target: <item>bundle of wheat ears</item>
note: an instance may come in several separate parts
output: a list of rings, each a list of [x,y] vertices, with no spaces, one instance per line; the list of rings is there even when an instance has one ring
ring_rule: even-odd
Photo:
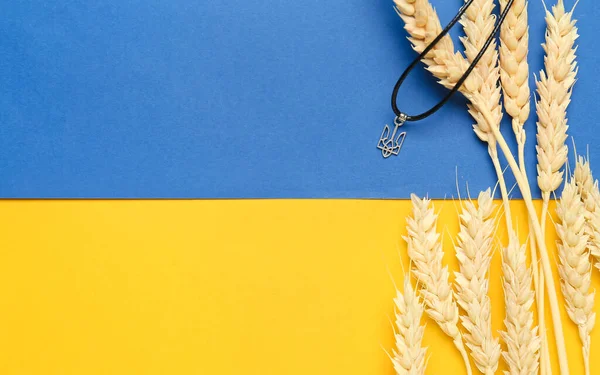
[[[568,316],[578,330],[585,373],[590,374],[590,333],[595,323],[594,292],[590,287],[593,264],[600,269],[600,190],[592,175],[588,160],[578,156],[572,175],[567,168],[567,110],[577,75],[576,48],[577,30],[572,8],[569,12],[561,0],[545,11],[546,24],[544,68],[536,77],[536,94],[532,95],[528,82],[531,75],[528,64],[529,35],[527,0],[514,0],[500,31],[499,42],[494,41],[478,65],[459,90],[469,101],[468,110],[476,122],[473,128],[478,138],[487,144],[490,157],[498,178],[508,241],[501,245],[503,286],[505,308],[504,329],[496,334],[491,327],[491,301],[488,295],[489,269],[495,240],[498,212],[489,190],[480,193],[475,202],[468,199],[460,204],[460,231],[453,245],[459,266],[452,285],[448,268],[442,264],[443,251],[437,226],[437,217],[430,199],[412,196],[412,214],[407,220],[406,242],[411,265],[411,273],[418,287],[413,289],[408,276],[403,295],[399,290],[396,299],[396,348],[392,353],[392,361],[397,374],[422,374],[426,372],[425,350],[421,345],[424,328],[421,321],[423,311],[450,337],[464,361],[466,373],[494,374],[503,360],[508,374],[551,374],[549,345],[555,345],[560,374],[568,375],[569,369],[559,305],[564,304]],[[462,18],[464,54],[456,51],[452,39],[446,36],[429,52],[423,61],[429,71],[447,88],[453,87],[479,52],[495,25],[494,0],[474,0]],[[403,21],[414,51],[422,52],[442,30],[438,16],[429,0],[394,0],[396,11]],[[529,239],[526,244],[519,241],[516,226],[511,219],[508,191],[498,153],[503,154],[522,194],[528,216]],[[524,148],[526,140],[524,125],[529,116],[533,96],[537,118],[537,188],[527,180]],[[562,190],[556,209],[556,232],[559,238],[555,249],[548,249],[545,241],[550,199]],[[504,112],[510,116],[517,149],[515,156],[499,128]],[[543,203],[539,213],[532,202],[532,188],[540,189]],[[545,333],[547,320],[553,327],[555,343],[549,343]],[[555,285],[551,270],[557,262],[560,288]],[[551,317],[544,316],[544,298],[549,300]],[[498,0],[501,11],[508,5],[508,0]],[[558,255],[551,261],[548,250]]]

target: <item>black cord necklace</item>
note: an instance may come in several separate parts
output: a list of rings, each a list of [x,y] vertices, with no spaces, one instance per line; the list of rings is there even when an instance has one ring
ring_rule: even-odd
[[[394,87],[391,99],[392,109],[396,116],[394,122],[395,128],[390,135],[391,128],[387,125],[385,126],[378,143],[377,148],[381,150],[384,158],[394,155],[398,155],[406,136],[406,131],[396,135],[398,130],[405,122],[422,120],[437,112],[460,88],[469,76],[483,56],[498,32],[507,15],[507,14],[515,0],[509,0],[498,21],[482,48],[452,89],[448,92],[444,98],[434,106],[428,110],[418,115],[409,115],[399,110],[397,103],[397,98],[399,90],[401,86],[410,73],[416,66],[435,46],[441,39],[447,35],[450,30],[460,19],[474,0],[468,0],[460,9],[456,15],[442,31],[411,63],[401,75]]]

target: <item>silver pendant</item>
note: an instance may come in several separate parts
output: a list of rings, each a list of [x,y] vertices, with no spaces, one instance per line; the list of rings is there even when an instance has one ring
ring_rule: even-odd
[[[392,133],[389,126],[390,125],[385,125],[376,148],[380,149],[384,158],[387,158],[393,155],[396,156],[398,155],[400,151],[406,136],[406,132],[402,132],[397,135],[399,128],[406,122],[406,117],[403,113],[395,118],[394,123],[394,129]]]

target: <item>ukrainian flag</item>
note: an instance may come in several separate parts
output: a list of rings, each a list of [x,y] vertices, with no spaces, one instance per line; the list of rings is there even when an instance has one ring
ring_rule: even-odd
[[[457,270],[452,241],[459,229],[456,196],[466,197],[497,183],[485,146],[474,137],[465,101],[456,97],[431,119],[406,126],[407,135],[399,155],[385,160],[375,146],[385,124],[393,121],[388,95],[399,74],[414,57],[391,0],[197,2],[188,0],[97,0],[24,0],[5,6],[0,19],[0,197],[0,293],[0,374],[124,374],[290,374],[394,374],[387,352],[393,348],[393,297],[409,267],[403,236],[412,193],[433,197],[444,237],[445,263]],[[571,134],[582,146],[587,143],[593,160],[600,137],[592,125],[600,115],[595,80],[582,78],[570,109]],[[427,374],[464,373],[464,366],[451,341],[429,320],[424,340],[429,356]],[[401,90],[401,106],[411,113],[427,108],[446,92],[420,67]],[[598,9],[594,2],[582,2],[578,8],[580,35],[580,77],[593,77],[597,55],[592,39],[600,27],[591,17]],[[503,329],[504,308],[499,251],[495,252],[491,269],[490,292],[494,332]],[[576,326],[564,323],[572,373],[583,372]],[[530,6],[532,47],[543,41],[543,5],[534,1]],[[527,241],[527,215],[516,188],[511,210],[522,241]],[[529,181],[535,181],[535,120],[527,124]],[[461,3],[432,0],[444,22],[453,16]],[[542,48],[531,47],[531,71],[541,69]],[[557,366],[552,332],[548,332],[553,366]],[[499,228],[497,248],[507,242],[506,232]],[[600,365],[592,343],[592,370]],[[549,223],[548,245],[556,240]],[[596,329],[591,343],[600,342]],[[509,123],[502,126],[509,137]]]

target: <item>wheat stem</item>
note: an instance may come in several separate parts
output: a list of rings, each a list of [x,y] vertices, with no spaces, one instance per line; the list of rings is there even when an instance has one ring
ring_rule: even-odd
[[[543,282],[543,277],[539,272],[540,268],[537,253],[536,239],[535,236],[531,236],[529,240],[530,244],[531,264],[533,284],[534,284],[535,298],[537,310],[539,334],[541,343],[540,356],[540,374],[545,375],[551,372],[549,361],[549,350],[546,332],[544,304],[545,296],[539,293],[539,286],[540,282]],[[531,219],[528,219],[529,227],[530,229],[532,226]]]
[[[525,177],[526,176],[527,176],[526,170],[525,159],[525,153],[524,155],[525,147],[525,142],[524,140],[521,142],[518,141],[518,159],[520,168]],[[523,133],[525,133],[524,131],[523,129]]]
[[[552,369],[549,365],[549,351],[547,337],[547,333],[545,329],[545,282],[542,274],[539,274],[540,279],[538,285],[537,295],[539,299],[538,308],[538,315],[540,322],[540,326],[542,330],[541,339],[542,337],[542,347],[541,358],[545,372],[546,373],[551,373]],[[542,192],[542,209],[540,218],[541,224],[541,230],[545,240],[546,237],[546,227],[549,204],[549,194],[546,195]],[[542,273],[543,269],[539,272]]]
[[[503,170],[501,166],[496,147],[496,142],[488,145],[488,152],[492,161],[498,180],[498,184],[500,188],[502,201],[503,203],[503,208],[505,212],[505,219],[507,228],[513,228],[512,221],[510,205],[510,201],[504,176]]]
[[[536,237],[531,235],[529,242],[530,246],[532,277],[534,285],[536,308],[538,319],[539,334],[541,343],[540,360],[540,374],[545,375],[552,372],[549,363],[549,351],[546,331],[545,318],[545,309],[544,305],[545,299],[545,295],[539,292],[541,291],[540,284],[544,284],[543,275],[538,271],[541,271],[537,254]],[[528,218],[529,228],[533,226],[530,218]]]
[[[545,363],[546,373],[551,375],[552,373],[552,368],[549,353],[549,346],[547,338],[547,334],[545,334],[546,339],[542,344],[542,350],[546,352],[547,353],[545,357],[546,358],[541,358],[542,361],[543,359]]]

